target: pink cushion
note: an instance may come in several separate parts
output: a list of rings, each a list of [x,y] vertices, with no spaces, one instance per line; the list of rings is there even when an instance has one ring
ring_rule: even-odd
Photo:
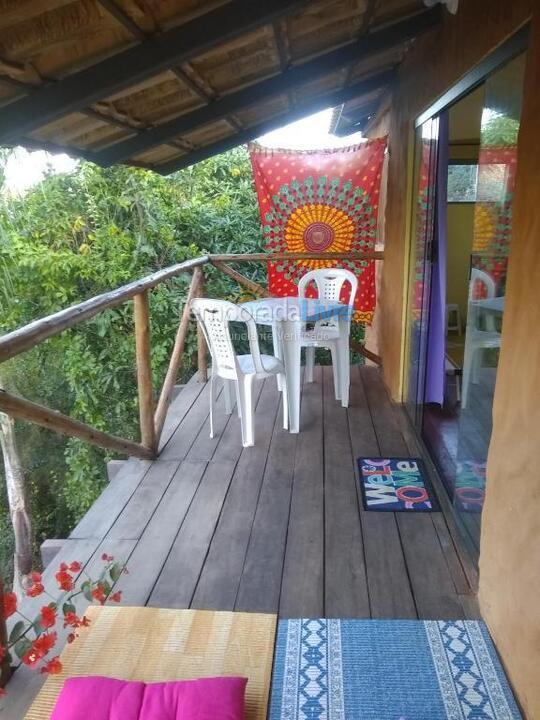
[[[51,720],[143,720],[244,720],[244,695],[247,679],[239,677],[223,677],[149,684],[103,677],[79,677],[66,679],[51,716]]]

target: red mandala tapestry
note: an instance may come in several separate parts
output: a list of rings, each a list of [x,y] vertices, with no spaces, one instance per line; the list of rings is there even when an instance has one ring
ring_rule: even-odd
[[[370,252],[375,248],[381,174],[387,138],[379,138],[352,147],[323,151],[292,151],[267,149],[255,144],[250,145],[250,154],[267,252],[322,253]],[[275,296],[296,296],[299,278],[311,269],[338,265],[351,270],[357,274],[359,282],[355,305],[354,321],[371,323],[375,306],[375,261],[343,261],[308,259],[295,262],[268,262],[269,291]],[[343,302],[348,300],[348,289],[344,288]]]

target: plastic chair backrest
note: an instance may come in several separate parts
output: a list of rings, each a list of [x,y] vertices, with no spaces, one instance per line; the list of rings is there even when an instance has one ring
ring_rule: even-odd
[[[481,314],[478,307],[474,303],[475,300],[493,298],[496,296],[496,285],[494,279],[486,272],[477,268],[472,268],[470,275],[468,300],[469,300],[467,319],[467,326],[475,330],[482,330],[480,318]],[[495,326],[494,319],[490,314],[484,318],[485,330],[490,331],[495,331]],[[485,295],[479,298],[477,295],[477,289],[479,285],[485,287]]]
[[[316,286],[319,300],[330,302],[339,302],[343,286],[347,281],[351,287],[348,304],[351,311],[351,317],[358,285],[358,280],[355,274],[348,270],[339,268],[324,268],[307,272],[300,280],[298,286],[298,296],[304,298],[307,287],[313,281]],[[321,326],[326,328],[339,326],[336,318],[331,318],[317,323],[316,322],[315,327]]]
[[[237,355],[233,344],[229,326],[230,322],[240,322],[246,325],[250,350],[256,372],[264,372],[260,352],[256,324],[250,313],[243,308],[228,301],[206,298],[197,298],[192,301],[191,308],[197,320],[200,324],[213,361],[213,373],[222,377],[230,379],[237,379],[241,371],[237,361]]]

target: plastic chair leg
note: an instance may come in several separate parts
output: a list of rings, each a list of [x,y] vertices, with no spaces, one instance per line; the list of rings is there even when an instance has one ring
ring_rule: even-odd
[[[225,406],[225,410],[228,415],[232,414],[234,404],[232,390],[232,385],[233,381],[225,379],[223,382],[223,390]]]
[[[214,393],[214,375],[212,371],[210,378],[210,411],[209,415],[210,427],[210,438],[214,438],[213,417]]]
[[[335,394],[335,398],[338,402],[341,398],[341,389],[339,373],[339,361],[338,354],[337,350],[335,346],[331,346],[330,349],[332,362],[333,378],[334,390]]]
[[[281,360],[282,360],[283,355],[281,347],[281,340],[279,334],[279,323],[274,322],[272,325],[272,332],[273,348],[274,356]],[[282,391],[283,387],[282,375],[277,373],[276,377],[277,381],[277,385],[278,391]]]
[[[312,383],[314,375],[315,353],[315,347],[311,346],[307,346],[305,350],[306,354],[305,375],[305,379],[306,383]]]
[[[466,410],[469,391],[469,386],[471,379],[472,366],[474,361],[475,349],[467,345],[467,341],[466,339],[463,366],[461,392],[461,408]]]
[[[254,445],[254,422],[252,400],[252,389],[253,375],[247,375],[239,378],[237,384],[238,404],[241,409],[241,416],[242,442],[244,447],[249,447]]]
[[[282,398],[283,414],[283,429],[287,431],[289,423],[288,406],[288,400],[287,381],[285,375],[281,375]]]

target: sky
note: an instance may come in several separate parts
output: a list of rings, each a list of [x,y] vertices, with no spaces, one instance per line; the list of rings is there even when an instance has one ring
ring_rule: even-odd
[[[283,127],[261,137],[257,140],[265,146],[292,149],[317,149],[339,147],[357,143],[362,139],[360,133],[343,138],[337,138],[328,132],[332,110],[328,109]],[[42,151],[36,151],[30,152],[22,148],[18,148],[10,157],[5,168],[7,189],[14,193],[20,193],[40,181],[49,166],[56,172],[68,172],[76,167],[78,161],[64,154],[55,155]]]

